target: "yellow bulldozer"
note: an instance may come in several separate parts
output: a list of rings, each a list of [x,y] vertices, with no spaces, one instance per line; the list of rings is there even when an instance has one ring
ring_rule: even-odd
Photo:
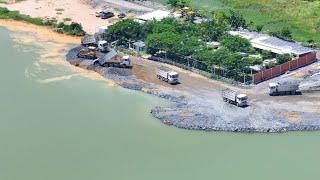
[[[97,58],[96,49],[95,47],[91,46],[87,47],[85,47],[81,49],[80,50],[78,54],[79,59],[80,58],[91,59],[95,59]]]

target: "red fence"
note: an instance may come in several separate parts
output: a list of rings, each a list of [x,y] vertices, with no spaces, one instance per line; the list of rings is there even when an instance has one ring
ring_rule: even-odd
[[[307,54],[298,58],[276,66],[272,68],[262,71],[259,72],[253,75],[253,83],[256,84],[275,77],[285,73],[287,71],[296,69],[316,61],[316,52],[312,52],[312,53]]]

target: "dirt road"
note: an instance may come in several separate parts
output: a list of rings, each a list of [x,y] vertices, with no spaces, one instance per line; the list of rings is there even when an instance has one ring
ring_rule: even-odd
[[[194,94],[198,94],[200,96],[207,94],[200,91],[219,91],[230,86],[218,81],[212,80],[195,73],[170,65],[163,63],[156,62],[136,57],[131,57],[132,60],[134,64],[134,68],[130,71],[139,79],[141,79],[147,82],[152,83],[158,84],[163,86],[173,88],[177,90],[185,91],[190,92]],[[157,79],[156,74],[157,68],[162,66],[167,67],[179,73],[179,77],[181,83],[176,85],[171,85],[161,80]],[[244,93],[247,90],[243,90]],[[238,87],[237,89],[241,91]]]
[[[195,73],[183,70],[179,68],[157,62],[131,56],[133,67],[132,69],[123,69],[98,66],[94,66],[92,60],[87,60],[76,57],[82,47],[75,47],[69,51],[66,57],[70,63],[85,69],[90,69],[96,71],[104,77],[113,81],[117,84],[125,88],[144,92],[164,98],[176,103],[176,106],[170,107],[157,107],[151,111],[152,115],[160,120],[164,123],[187,129],[208,130],[234,131],[247,132],[278,132],[298,130],[320,130],[320,126],[319,111],[320,107],[319,94],[314,94],[312,98],[309,93],[304,93],[299,96],[294,96],[272,97],[267,94],[268,87],[263,84],[246,89],[242,89],[213,80],[208,79]],[[221,97],[221,89],[228,87],[234,89],[240,92],[247,93],[249,98],[249,107],[241,108],[223,101]],[[181,84],[175,85],[170,85],[156,78],[156,69],[161,66],[166,66],[177,71],[180,75],[180,80]]]
[[[199,98],[199,102],[194,102],[199,104],[199,107],[205,105],[212,108],[212,112],[225,112],[225,118],[230,117],[230,111],[236,116],[246,116],[253,113],[266,113],[268,108],[277,109],[282,112],[284,111],[289,114],[300,112],[318,113],[320,108],[320,92],[317,91],[313,92],[305,92],[301,95],[293,96],[284,96],[272,97],[268,95],[268,83],[282,79],[285,77],[280,77],[260,84],[247,89],[232,86],[232,85],[223,83],[219,81],[209,79],[195,73],[188,71],[169,65],[148,60],[141,58],[131,57],[135,67],[130,71],[138,78],[150,83],[154,83],[163,86],[184,92],[186,92]],[[237,109],[231,106],[227,105],[222,101],[220,93],[222,89],[229,87],[240,92],[248,94],[250,102],[250,107],[243,109]],[[159,66],[165,66],[175,70],[179,73],[181,84],[175,85],[171,85],[158,79],[155,74],[156,71]],[[306,74],[310,69],[318,67],[319,63],[315,63],[315,64],[296,71],[289,75],[284,76],[287,77],[298,77],[298,74]],[[277,116],[273,114],[277,110],[273,110],[269,112],[270,116]],[[292,117],[284,115],[283,117]],[[290,118],[287,119],[289,122]]]

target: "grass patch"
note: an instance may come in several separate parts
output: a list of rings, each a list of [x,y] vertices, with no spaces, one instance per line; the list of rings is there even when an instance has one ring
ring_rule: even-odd
[[[20,14],[18,11],[9,11],[8,9],[0,7],[0,19],[14,19],[12,20],[22,21],[37,25],[44,25],[44,23],[42,19],[38,18],[32,18],[29,16]]]
[[[277,30],[283,27],[289,28],[293,33],[293,38],[294,40],[306,43],[307,41],[312,40],[317,43],[318,46],[320,46],[320,1],[318,0],[311,1],[299,0],[228,0],[193,0],[191,5],[195,8],[198,8],[210,11],[213,11],[219,9],[233,9],[241,12],[247,21],[248,22],[253,22],[254,26],[260,25],[264,25],[263,32],[267,32]],[[153,0],[153,1],[164,4],[168,1],[165,0]]]

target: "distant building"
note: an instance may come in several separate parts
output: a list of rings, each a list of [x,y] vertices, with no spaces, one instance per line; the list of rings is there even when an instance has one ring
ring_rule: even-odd
[[[96,33],[98,34],[102,34],[106,32],[106,31],[109,27],[110,26],[114,24],[111,23],[103,26],[100,26],[96,28]]]
[[[155,20],[159,21],[165,18],[170,16],[170,12],[161,10],[158,10],[148,13],[135,17],[135,20],[141,23],[153,20]]]
[[[144,47],[145,47],[145,43],[142,41],[138,41],[134,43],[133,44],[133,49],[138,52],[143,51]]]
[[[229,31],[229,34],[233,35],[237,35],[242,37],[250,41],[251,44],[254,48],[262,50],[266,50],[276,54],[289,54],[298,57],[314,52],[311,48],[307,48],[297,43],[283,40],[276,37],[270,36],[265,34],[261,34],[256,32],[251,32],[247,30],[239,30],[237,31]]]

